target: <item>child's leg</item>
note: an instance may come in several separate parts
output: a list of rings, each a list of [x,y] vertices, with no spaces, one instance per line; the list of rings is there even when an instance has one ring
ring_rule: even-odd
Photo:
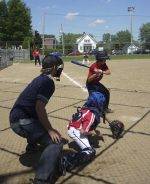
[[[87,63],[89,66],[90,63],[88,59],[87,58]]]
[[[77,144],[81,149],[82,150],[86,148],[91,148],[91,146],[89,142],[88,137],[80,133],[81,132],[73,127],[70,127],[69,131],[68,129],[68,134]]]
[[[37,63],[37,59],[35,57],[35,66]]]
[[[68,135],[76,142],[81,149],[81,151],[71,154],[69,154],[65,157],[66,161],[66,168],[69,172],[70,171],[76,167],[81,166],[83,164],[89,163],[95,156],[96,152],[95,151],[91,146],[89,143],[87,136],[83,136],[80,132],[80,131],[72,127],[70,127],[68,131]]]

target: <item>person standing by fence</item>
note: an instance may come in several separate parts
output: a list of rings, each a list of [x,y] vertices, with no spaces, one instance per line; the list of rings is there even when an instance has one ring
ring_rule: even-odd
[[[39,49],[36,48],[33,52],[32,54],[34,58],[35,62],[35,66],[36,66],[38,61],[39,65],[41,65],[40,57],[40,53]]]

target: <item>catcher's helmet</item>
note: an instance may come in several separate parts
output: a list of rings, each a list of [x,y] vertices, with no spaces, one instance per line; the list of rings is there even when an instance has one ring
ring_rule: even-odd
[[[104,61],[108,59],[109,59],[109,57],[106,51],[98,51],[95,56],[96,61]]]
[[[53,67],[57,68],[59,66],[63,64],[63,61],[60,57],[52,55],[49,55],[45,56],[42,62],[42,69],[52,68]]]
[[[86,107],[94,107],[97,108],[101,113],[104,109],[104,105],[105,101],[106,100],[104,95],[102,93],[98,92],[92,92],[89,96],[85,104],[83,105]]]

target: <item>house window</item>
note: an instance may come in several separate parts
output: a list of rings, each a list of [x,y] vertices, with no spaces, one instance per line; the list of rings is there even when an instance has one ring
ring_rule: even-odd
[[[84,41],[85,43],[89,43],[90,41],[90,39],[85,39]]]
[[[80,46],[80,50],[83,50],[83,48],[84,47]]]

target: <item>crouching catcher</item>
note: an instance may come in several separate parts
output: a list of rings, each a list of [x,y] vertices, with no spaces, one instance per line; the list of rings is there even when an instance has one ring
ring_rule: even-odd
[[[46,106],[48,102],[52,96],[55,90],[55,86],[53,78],[57,76],[57,71],[59,67],[63,62],[60,57],[55,57],[52,55],[47,55],[43,60],[42,65],[41,74],[31,81],[31,82],[23,91],[19,96],[16,101],[10,113],[10,125],[12,130],[17,134],[22,137],[26,138],[28,145],[27,143],[26,151],[32,153],[38,149],[38,144],[45,148],[42,153],[39,162],[37,166],[36,171],[35,177],[33,183],[36,184],[43,184],[52,183],[55,172],[62,153],[63,146],[61,134],[60,135],[59,131],[53,128],[47,114],[46,110]]]
[[[97,126],[100,122],[100,117],[102,117],[102,114],[105,101],[105,97],[102,93],[98,92],[92,92],[85,103],[82,108],[77,108],[77,112],[73,115],[68,127],[68,134],[76,143],[79,146],[80,150],[79,152],[68,155],[64,158],[66,162],[67,171],[68,170],[74,169],[74,168],[83,164],[89,163],[92,159],[94,159],[96,153],[95,149],[91,146],[88,137],[88,135],[95,130]]]

